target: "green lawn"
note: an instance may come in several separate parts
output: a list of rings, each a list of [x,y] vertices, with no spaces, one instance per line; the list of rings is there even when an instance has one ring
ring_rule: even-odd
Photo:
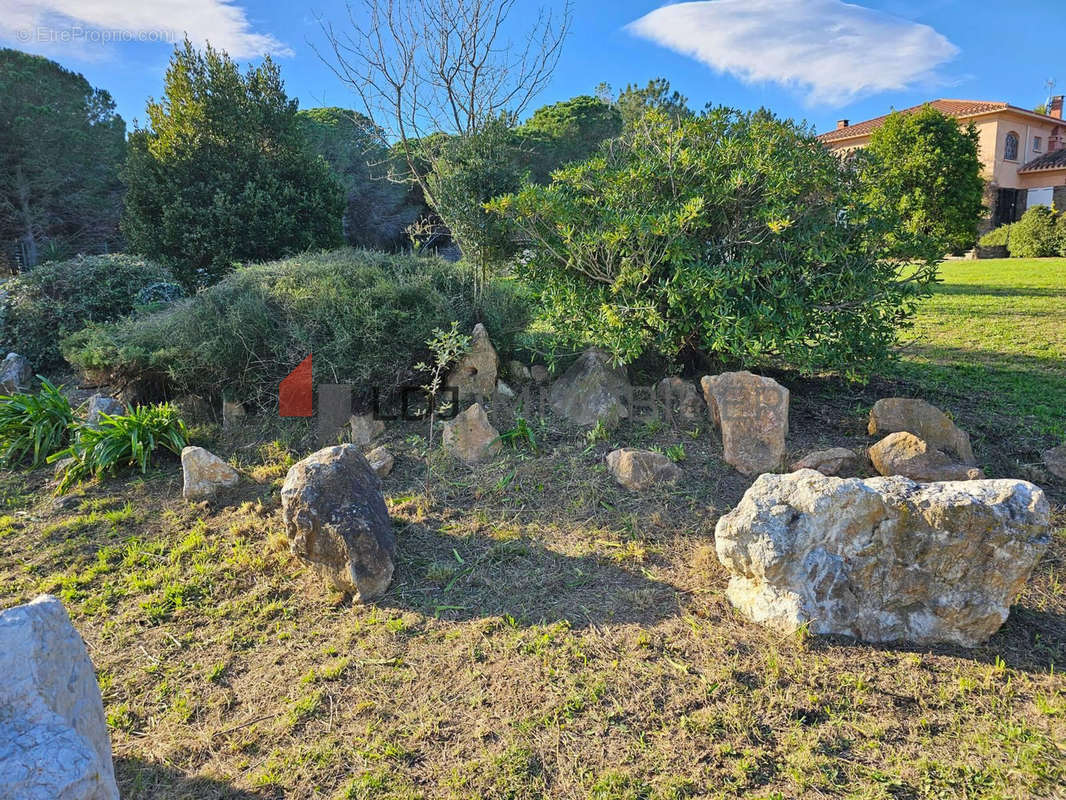
[[[944,397],[957,401],[990,426],[1024,436],[1066,438],[1066,259],[1006,259],[944,263],[939,274],[942,280],[933,297],[925,302],[912,330],[905,332],[903,360],[893,370],[894,376],[917,385],[928,397]]]

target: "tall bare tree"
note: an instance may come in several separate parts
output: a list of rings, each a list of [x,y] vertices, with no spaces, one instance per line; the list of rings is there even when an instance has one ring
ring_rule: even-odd
[[[319,20],[328,42],[328,53],[318,53],[332,70],[357,93],[367,115],[400,147],[409,171],[408,179],[418,182],[427,200],[447,222],[429,177],[437,150],[426,142],[434,133],[462,137],[476,135],[489,120],[504,116],[513,123],[547,84],[557,64],[572,18],[572,0],[553,0],[557,6],[541,6],[533,24],[518,32],[508,21],[519,0],[361,0],[347,6],[347,19],[342,28],[327,20]]]

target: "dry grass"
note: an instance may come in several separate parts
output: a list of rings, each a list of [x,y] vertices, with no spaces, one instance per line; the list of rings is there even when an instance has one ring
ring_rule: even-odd
[[[0,607],[48,591],[62,597],[87,641],[100,678],[124,798],[565,798],[812,797],[901,798],[1054,797],[1066,781],[1066,686],[1058,673],[1066,659],[1065,521],[1059,505],[1054,543],[1000,633],[978,650],[877,647],[826,638],[780,637],[738,618],[722,595],[726,578],[713,553],[713,524],[749,484],[725,466],[713,435],[631,425],[611,438],[629,444],[685,447],[684,480],[675,488],[635,496],[613,485],[602,462],[613,440],[594,444],[542,425],[535,430],[541,451],[512,450],[487,467],[471,471],[433,453],[434,477],[426,494],[422,428],[390,428],[397,466],[385,486],[400,545],[396,581],[381,603],[361,607],[328,592],[314,573],[287,555],[281,527],[277,488],[295,454],[282,444],[215,443],[252,477],[217,506],[183,503],[177,464],[141,478],[90,486],[74,501],[55,503],[44,471],[3,476],[0,527]],[[862,444],[864,397],[845,387],[822,386],[832,403],[796,392],[794,417],[812,438],[795,437],[797,451],[818,444]]]

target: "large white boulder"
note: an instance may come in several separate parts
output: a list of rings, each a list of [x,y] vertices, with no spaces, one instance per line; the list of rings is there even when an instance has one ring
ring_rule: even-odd
[[[30,603],[0,611],[0,729],[0,798],[7,800],[118,800],[119,795],[114,775],[110,742],[100,692],[86,648],[59,599],[45,594]]]
[[[807,624],[812,633],[843,634],[874,642],[905,640],[920,643],[948,642],[970,647],[985,640],[1007,619],[1010,605],[1049,544],[1049,504],[1040,488],[1021,480],[986,480],[920,484],[899,476],[863,480],[828,477],[810,469],[787,474],[764,474],[758,478],[735,509],[720,519],[715,532],[718,558],[731,574],[727,595],[733,604],[751,619],[786,632]]]

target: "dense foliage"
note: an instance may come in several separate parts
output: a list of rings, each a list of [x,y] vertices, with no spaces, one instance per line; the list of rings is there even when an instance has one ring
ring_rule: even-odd
[[[327,107],[299,111],[297,117],[309,148],[328,162],[346,194],[346,207],[343,219],[343,231],[346,240],[351,246],[390,250],[402,248],[409,243],[407,228],[427,211],[418,192],[412,192],[410,184],[392,179],[400,171],[399,160],[385,143],[384,132],[365,116],[351,110]]]
[[[13,240],[22,239],[29,249],[31,266],[39,259],[103,250],[117,246],[121,193],[119,170],[125,155],[125,122],[115,112],[114,102],[106,91],[92,88],[83,76],[65,69],[49,59],[9,49],[0,49],[0,262],[11,259]]]
[[[339,250],[237,269],[217,284],[158,313],[115,324],[86,329],[64,342],[64,354],[78,368],[113,372],[121,380],[165,383],[174,394],[192,393],[205,397],[227,396],[264,409],[276,408],[278,383],[310,353],[316,382],[347,382],[366,390],[376,386],[385,393],[411,377],[411,367],[425,357],[425,344],[434,330],[456,321],[467,331],[475,322],[469,271],[438,259],[350,250]],[[511,281],[489,284],[484,297],[483,319],[497,346],[506,352],[510,336],[524,326],[526,301]]]
[[[901,278],[901,264],[882,258],[886,239],[879,219],[861,206],[854,173],[803,129],[766,112],[746,113],[718,108],[701,117],[678,121],[655,109],[593,160],[558,171],[549,187],[533,186],[494,202],[491,208],[511,220],[533,246],[521,274],[539,290],[549,321],[562,333],[609,348],[619,360],[629,361],[648,350],[672,357],[691,355],[751,365],[777,361],[808,371],[827,368],[858,372],[885,356],[898,328],[934,279],[936,252],[913,245],[908,281]]]
[[[614,98],[609,85],[601,85],[599,93],[608,99],[620,114],[624,125],[630,127],[639,121],[647,111],[654,109],[661,111],[676,121],[692,117],[693,113],[688,105],[688,98],[672,89],[668,80],[660,77],[651,80],[643,87],[636,84],[629,84]]]
[[[1060,256],[1066,256],[1066,214],[1044,205],[1038,205],[1028,209],[1018,222],[1001,226],[984,235],[980,240],[979,244],[986,247],[1007,246],[1010,257],[1034,258]]]
[[[961,252],[972,247],[977,239],[977,226],[984,212],[983,201],[984,184],[978,152],[978,134],[973,124],[961,130],[957,121],[928,106],[914,113],[892,113],[871,136],[870,141],[857,158],[865,190],[865,202],[883,218],[892,219],[895,232],[888,237],[886,243],[890,251],[910,245],[917,236],[925,238],[945,252]]]
[[[142,473],[146,473],[157,450],[161,448],[175,455],[179,455],[188,442],[188,432],[175,407],[169,403],[137,407],[122,415],[102,415],[96,426],[76,425],[70,446],[49,456],[49,463],[66,457],[70,459],[60,479],[58,491],[63,492],[78,481],[107,474],[113,474],[120,468],[137,468]]]
[[[600,99],[589,96],[578,96],[568,100],[542,107],[516,130],[528,154],[530,178],[535,183],[547,183],[552,171],[566,164],[585,160],[595,153],[603,141],[617,137],[622,132],[622,116],[618,109]]]
[[[5,283],[0,298],[0,350],[15,350],[29,359],[36,370],[47,371],[63,363],[58,343],[65,337],[91,323],[113,321],[132,312],[136,305],[149,305],[138,301],[138,293],[155,285],[169,285],[173,279],[168,270],[137,257],[122,255],[98,255],[46,263]]]
[[[148,127],[137,129],[130,138],[129,157],[123,175],[128,189],[122,227],[133,249],[170,267],[187,288],[212,284],[241,260],[260,260],[340,244],[344,194],[325,160],[309,152],[297,114],[297,102],[286,97],[277,66],[268,58],[242,76],[229,56],[210,47],[198,53],[187,40],[173,55],[166,74],[164,99],[147,104]]]
[[[0,395],[0,465],[8,468],[19,465],[40,466],[48,456],[59,450],[67,441],[69,430],[74,421],[72,408],[63,392],[45,379],[41,377],[41,388],[36,394],[18,393],[11,395]]]

